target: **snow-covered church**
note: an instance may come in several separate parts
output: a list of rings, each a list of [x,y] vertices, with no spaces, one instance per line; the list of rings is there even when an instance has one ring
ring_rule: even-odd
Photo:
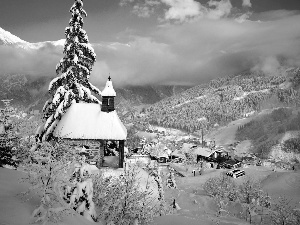
[[[98,144],[98,152],[100,160],[97,164],[99,167],[108,165],[106,161],[116,161],[116,157],[118,157],[117,164],[115,167],[123,168],[124,160],[124,145],[127,135],[127,130],[119,118],[114,105],[116,94],[110,76],[106,82],[106,86],[102,92],[102,104],[80,102],[78,103],[74,102],[67,110],[58,123],[52,135],[56,137],[74,141],[92,141]]]

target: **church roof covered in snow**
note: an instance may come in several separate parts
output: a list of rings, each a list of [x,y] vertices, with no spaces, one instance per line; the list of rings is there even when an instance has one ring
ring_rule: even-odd
[[[115,97],[116,95],[116,93],[113,87],[112,82],[110,77],[109,76],[107,83],[106,81],[106,85],[101,94],[103,96],[111,96]]]
[[[53,133],[54,137],[58,137],[72,139],[92,139],[115,140],[125,140],[127,136],[127,131],[125,127],[117,115],[116,111],[108,112],[102,112],[100,104],[90,103],[85,103],[81,102],[79,103],[73,103],[58,123],[56,128]]]

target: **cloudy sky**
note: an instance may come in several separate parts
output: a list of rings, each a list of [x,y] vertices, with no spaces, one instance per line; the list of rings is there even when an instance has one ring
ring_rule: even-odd
[[[281,63],[287,66],[300,66],[300,0],[295,0],[84,0],[84,9],[88,12],[88,17],[84,19],[84,27],[97,53],[97,62],[94,67],[92,75],[92,80],[101,86],[110,72],[116,85],[137,84],[178,84],[193,85],[202,83],[214,78],[247,70],[260,70],[274,75]],[[9,0],[1,3],[0,12],[0,27],[28,42],[54,41],[64,38],[64,30],[70,18],[69,10],[74,0],[53,0],[49,1],[35,0]],[[62,49],[48,45],[40,49],[30,51],[22,50],[15,50],[5,47],[0,47],[0,73],[8,73],[25,72],[39,76],[43,74],[55,76],[55,66],[62,56]]]

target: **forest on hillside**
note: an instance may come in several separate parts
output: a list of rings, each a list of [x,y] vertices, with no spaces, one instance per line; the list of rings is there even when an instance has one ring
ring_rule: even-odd
[[[152,124],[180,129],[190,132],[194,132],[202,128],[209,129],[217,125],[224,125],[234,120],[245,117],[254,112],[260,111],[266,108],[272,108],[286,106],[298,106],[300,97],[299,86],[300,68],[294,68],[283,75],[277,76],[267,76],[263,74],[255,74],[251,73],[234,76],[223,77],[213,80],[206,84],[202,84],[189,89],[177,95],[165,99],[147,108],[148,115],[148,119]]]
[[[293,108],[279,108],[274,110],[270,114],[266,114],[254,119],[249,122],[238,128],[236,135],[236,139],[240,141],[248,140],[252,140],[253,146],[256,152],[263,158],[267,156],[271,149],[273,145],[279,144],[279,141],[286,132],[291,131],[300,131],[300,112],[293,112]],[[284,141],[282,144],[283,145],[282,150],[288,152],[300,153],[300,137],[298,136]]]

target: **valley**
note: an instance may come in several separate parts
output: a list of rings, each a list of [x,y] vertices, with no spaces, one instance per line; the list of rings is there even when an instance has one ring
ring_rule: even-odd
[[[61,26],[65,17],[57,7],[65,7],[65,2],[46,1],[39,9],[37,3],[27,2],[22,6],[14,4],[17,13],[11,24],[5,20],[11,15],[5,11],[0,13],[4,26],[30,38],[26,41],[0,27],[0,225],[46,224],[79,225],[97,224],[102,225],[252,225],[300,225],[300,113],[299,10],[289,11],[287,7],[257,10],[255,0],[242,0],[237,4],[232,0],[195,1],[121,0],[86,2],[91,16],[86,20],[87,14],[83,7],[83,0],[75,0],[69,11],[70,19],[64,21],[67,26],[58,36],[56,28]],[[89,32],[89,38],[83,24]]]

